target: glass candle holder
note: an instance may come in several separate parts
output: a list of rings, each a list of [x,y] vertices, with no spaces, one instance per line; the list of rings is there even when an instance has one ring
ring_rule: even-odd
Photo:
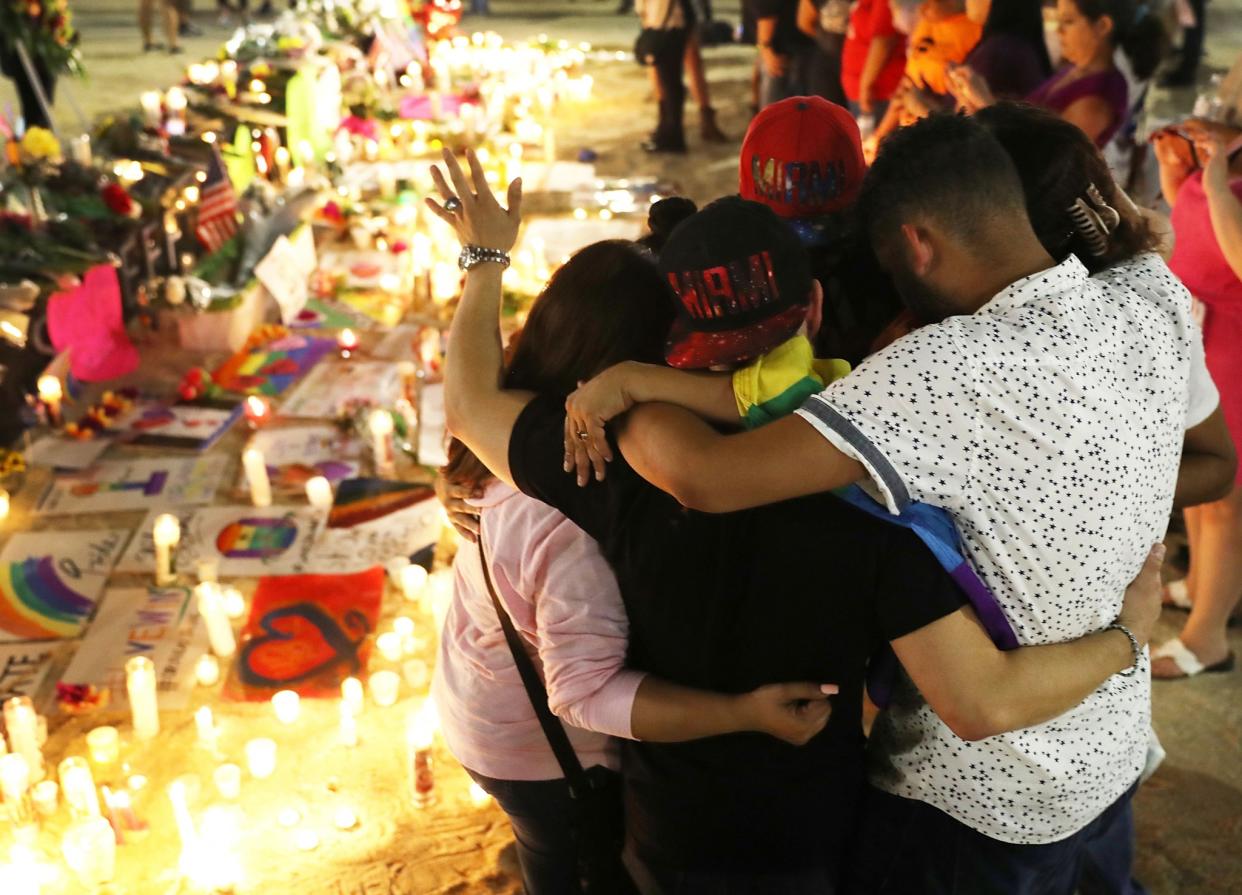
[[[399,695],[400,681],[399,675],[394,672],[385,670],[373,673],[369,679],[369,686],[372,697],[376,704],[382,707],[388,707],[395,704]]]
[[[89,731],[86,736],[86,741],[90,758],[96,767],[101,769],[113,767],[119,760],[120,754],[120,741],[118,728],[111,726],[100,726]]]
[[[267,779],[275,772],[277,753],[277,746],[273,740],[266,738],[259,738],[248,741],[245,746],[245,753],[247,765],[251,775],[257,779]]]

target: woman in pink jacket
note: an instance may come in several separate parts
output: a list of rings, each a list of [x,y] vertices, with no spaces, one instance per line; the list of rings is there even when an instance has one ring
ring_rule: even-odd
[[[460,442],[453,442],[444,475],[449,484],[474,490],[482,534],[477,545],[463,544],[456,560],[454,597],[445,620],[433,688],[446,744],[474,779],[495,798],[511,819],[527,895],[580,893],[581,852],[568,785],[541,729],[508,647],[484,577],[483,554],[498,597],[545,681],[550,709],[561,718],[581,765],[604,787],[616,782],[619,763],[614,737],[668,742],[746,731],[764,732],[798,744],[810,739],[827,721],[828,707],[819,684],[776,684],[737,696],[692,690],[625,667],[628,623],[617,583],[596,542],[558,511],[501,483]],[[654,265],[633,243],[611,240],[584,248],[559,269],[533,307],[526,326],[510,347],[505,387],[569,394],[578,382],[622,359],[640,358],[659,363],[673,307]],[[619,786],[616,792],[617,880],[626,879],[619,855],[622,826]]]

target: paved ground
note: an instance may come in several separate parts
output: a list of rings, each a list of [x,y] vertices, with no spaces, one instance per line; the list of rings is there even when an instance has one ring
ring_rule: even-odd
[[[1169,753],[1167,763],[1138,796],[1139,876],[1155,895],[1222,895],[1242,892],[1242,672],[1179,683],[1158,683],[1155,688],[1154,721]],[[560,124],[559,143],[567,153],[588,147],[599,152],[602,174],[661,173],[680,183],[688,194],[702,201],[731,190],[735,182],[736,146],[698,147],[688,158],[659,162],[644,158],[633,149],[653,120],[645,77],[632,63],[608,63],[597,72],[597,104]],[[198,20],[206,36],[186,41],[186,57],[142,53],[132,6],[120,0],[80,0],[73,4],[82,34],[88,80],[68,85],[87,117],[135,102],[141,90],[173,82],[185,60],[212,54],[227,33],[210,10],[200,9]],[[619,48],[630,46],[636,29],[631,18],[612,15],[614,0],[495,0],[496,15],[484,24],[513,39],[542,33]],[[715,101],[727,131],[740,136],[748,119],[750,58],[745,50],[729,49],[709,53]],[[1242,0],[1216,0],[1212,9],[1209,64],[1222,69],[1242,50]],[[63,95],[55,110],[58,123],[70,132],[78,130],[74,111]],[[1189,106],[1190,96],[1156,96],[1162,116]],[[1182,616],[1169,611],[1160,640],[1175,633]],[[737,21],[736,0],[719,5],[718,12]],[[13,101],[7,82],[0,82],[0,104]],[[1232,639],[1235,651],[1242,653],[1242,634],[1236,629]]]

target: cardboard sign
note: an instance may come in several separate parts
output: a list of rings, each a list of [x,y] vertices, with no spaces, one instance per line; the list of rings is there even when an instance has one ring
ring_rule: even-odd
[[[281,311],[282,322],[288,325],[295,321],[308,300],[308,274],[302,268],[304,260],[287,237],[283,235],[276,240],[269,252],[255,268],[255,276],[273,297]]]

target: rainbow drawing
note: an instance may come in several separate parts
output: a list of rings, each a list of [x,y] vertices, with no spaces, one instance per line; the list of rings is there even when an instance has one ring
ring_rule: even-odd
[[[66,583],[57,570],[55,558],[48,554],[19,561],[0,564],[0,630],[20,639],[43,639],[73,637],[79,634],[94,607],[94,602]]]
[[[223,557],[231,559],[250,558],[267,559],[284,553],[294,542],[298,533],[297,523],[289,517],[275,518],[244,518],[223,527],[216,539],[216,548]]]

